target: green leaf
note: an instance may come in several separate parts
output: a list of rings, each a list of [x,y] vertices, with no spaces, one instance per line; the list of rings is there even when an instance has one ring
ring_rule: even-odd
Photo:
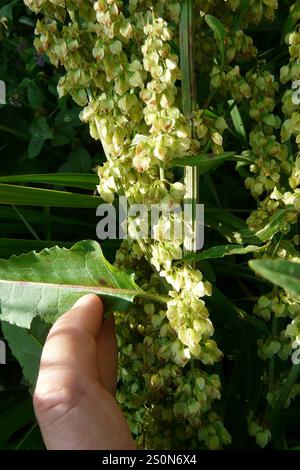
[[[82,147],[78,147],[70,153],[68,158],[68,162],[63,164],[58,170],[59,173],[86,173],[90,171],[92,164],[91,158],[89,153],[86,149]]]
[[[44,322],[40,318],[36,317],[33,321],[30,330],[22,328],[4,321],[1,325],[2,330],[5,337],[13,354],[23,369],[23,374],[25,378],[31,386],[31,392],[35,388],[43,346],[51,326]]]
[[[214,16],[206,14],[205,18],[206,22],[213,32],[216,41],[220,52],[221,61],[222,65],[224,63],[225,53],[225,40],[226,32],[225,28],[223,24],[219,19]]]
[[[29,398],[15,405],[9,409],[0,414],[0,442],[5,441],[17,431],[21,429],[35,420],[33,408],[32,403],[32,399]]]
[[[4,176],[0,177],[0,183],[36,183],[51,184],[59,186],[64,186],[83,189],[94,190],[99,181],[99,177],[95,174],[83,173],[51,173],[47,174],[40,174],[18,175]]]
[[[19,19],[19,23],[23,24],[27,26],[31,26],[33,28],[35,27],[36,23],[34,19],[27,16],[21,16]]]
[[[14,0],[12,1],[7,3],[1,7],[0,12],[0,17],[4,17],[8,19],[10,24],[13,20],[13,8],[18,4],[19,0]]]
[[[5,389],[1,385],[0,390],[0,416],[10,408],[14,407],[14,406],[22,401],[24,401],[25,397],[28,395],[24,389],[23,387],[17,386],[13,386],[9,389]]]
[[[296,210],[291,206],[287,206],[287,209],[279,209],[269,220],[264,227],[256,232],[250,230],[246,223],[240,218],[232,214],[221,209],[215,209],[207,208],[205,216],[205,224],[214,229],[219,231],[228,241],[246,244],[257,244],[270,241],[277,233],[285,229],[288,225],[287,218],[287,214]]]
[[[263,250],[267,246],[260,246],[250,245],[246,246],[240,245],[236,245],[230,244],[232,245],[226,245],[216,246],[209,249],[196,254],[196,253],[191,254],[185,257],[184,257],[182,261],[199,261],[207,259],[218,258],[223,258],[224,256],[237,255],[241,255],[249,253],[256,252]]]
[[[180,167],[191,166],[197,166],[199,170],[199,174],[201,175],[213,169],[223,163],[229,161],[233,161],[242,162],[250,164],[254,162],[252,160],[249,156],[236,155],[235,152],[226,152],[217,155],[211,154],[201,154],[190,156],[184,157],[180,159],[175,159],[172,161],[172,165]]]
[[[285,289],[293,296],[300,299],[300,263],[296,263],[284,260],[275,259],[277,260],[253,260],[249,262],[250,267],[258,274],[264,278],[272,283]]]
[[[84,208],[96,208],[102,201],[100,197],[74,193],[63,191],[59,191],[36,188],[32,188],[5,184],[0,184],[0,204],[13,204],[18,205],[41,206],[63,207]]]
[[[29,143],[27,153],[28,151],[28,158],[31,159],[36,158],[40,153],[43,147],[44,143],[44,139],[34,136],[33,136],[30,141]]]
[[[32,136],[44,140],[53,138],[53,134],[48,125],[47,121],[45,117],[41,117],[32,122],[30,126],[30,132]]]
[[[295,212],[295,208],[292,206],[287,206],[287,209],[281,209],[277,210],[273,216],[269,220],[264,227],[255,233],[255,236],[264,242],[272,239],[274,235],[283,230],[288,226],[287,215],[291,212]]]
[[[234,100],[229,100],[228,103],[230,107],[230,113],[231,117],[236,133],[243,144],[245,146],[247,146],[247,136],[246,132],[240,113],[237,105],[236,105]]]
[[[51,141],[51,146],[54,147],[64,146],[65,145],[72,141],[73,140],[69,138],[69,136],[62,132],[57,132],[57,130],[52,140]],[[71,130],[72,131],[73,131],[72,127]],[[66,165],[68,164],[63,164]],[[60,171],[59,169],[58,171]]]
[[[1,324],[2,330],[5,337],[13,354],[18,361],[22,368],[25,379],[34,386],[36,382],[40,359],[43,346],[39,339],[34,335],[32,331],[10,324],[4,320]]]
[[[205,212],[205,225],[213,229],[218,231],[229,241],[234,243],[238,242],[239,244],[247,242],[242,238],[241,233],[248,230],[251,236],[251,234],[244,220],[234,215],[229,212],[222,209],[216,208],[208,207]]]
[[[207,300],[208,304],[217,305],[219,308],[222,315],[223,310],[227,314],[226,319],[232,324],[233,328],[239,330],[241,334],[243,326],[240,322],[243,321],[252,325],[256,328],[261,331],[265,334],[269,335],[269,330],[265,323],[258,319],[252,315],[250,315],[236,305],[215,286],[214,287],[213,291],[214,291],[213,295]]]
[[[140,296],[164,302],[167,300],[159,296],[145,292],[138,287],[134,280],[134,275],[123,272],[111,265],[104,257],[99,244],[94,241],[83,241],[77,243],[70,249],[55,247],[44,250],[38,254],[34,252],[19,256],[13,256],[8,260],[0,260],[0,288],[1,314],[0,319],[24,328],[29,328],[33,319],[38,316],[47,323],[53,323],[62,314],[71,308],[75,301],[85,294],[94,293],[104,298],[106,312],[117,310],[125,311],[136,296]]]

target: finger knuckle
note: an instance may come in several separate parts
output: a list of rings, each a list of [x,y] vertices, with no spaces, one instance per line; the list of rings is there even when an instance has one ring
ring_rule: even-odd
[[[64,415],[74,408],[80,400],[83,394],[83,390],[77,379],[73,377],[67,377],[61,382],[55,382],[55,377],[51,380],[51,375],[39,379],[33,396],[33,404],[36,416],[38,418],[56,419]]]

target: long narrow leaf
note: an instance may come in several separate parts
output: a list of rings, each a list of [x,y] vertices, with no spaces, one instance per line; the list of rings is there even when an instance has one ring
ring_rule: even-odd
[[[0,415],[0,442],[7,440],[7,439],[17,431],[21,429],[25,426],[34,421],[35,418],[32,404],[32,400],[29,398],[24,400],[18,404],[9,409]]]
[[[285,209],[279,209],[269,220],[264,227],[255,232],[250,230],[246,223],[240,218],[232,214],[221,209],[216,209],[213,211],[207,211],[205,215],[205,224],[210,227],[220,232],[228,241],[246,244],[258,244],[262,242],[268,242],[279,232],[285,229],[287,224],[287,213],[295,211],[292,206]]]
[[[48,223],[56,224],[56,227],[67,225],[75,225],[88,228],[94,231],[94,224],[90,222],[87,222],[81,218],[67,217],[50,214],[46,214],[38,209],[34,209],[22,207],[19,211],[28,222],[43,226]],[[0,220],[6,219],[13,220],[19,220],[19,217],[11,206],[0,205]]]
[[[253,163],[251,157],[243,155],[236,155],[235,152],[225,152],[219,155],[207,154],[202,154],[194,155],[190,157],[185,157],[181,159],[175,159],[172,161],[172,165],[180,167],[193,166],[197,167],[200,175],[212,170],[217,167],[223,163],[230,161],[242,162],[249,164]]]
[[[91,190],[95,189],[99,179],[95,174],[67,173],[55,173],[53,174],[38,174],[20,175],[4,176],[0,177],[0,183],[39,183],[78,188]]]
[[[264,246],[260,246],[250,245],[246,246],[240,245],[235,245],[226,245],[216,246],[209,249],[196,254],[191,254],[186,256],[182,261],[199,261],[207,259],[214,259],[222,258],[226,256],[235,255],[241,255],[261,251],[266,248]]]
[[[247,137],[246,132],[240,113],[237,105],[236,105],[234,100],[229,100],[228,103],[230,106],[230,113],[231,117],[236,133],[239,137],[244,146],[247,146]]]
[[[29,383],[34,386],[36,382],[40,359],[42,352],[43,346],[37,337],[36,338],[32,332],[24,328],[20,328],[14,325],[12,325],[6,322],[2,322],[1,327],[5,338],[8,342],[13,354],[16,358],[22,367],[24,376]]]
[[[221,64],[225,63],[224,62],[225,54],[225,40],[226,32],[225,28],[223,24],[219,19],[212,15],[207,14],[205,17],[206,22],[213,32],[216,42],[220,52]]]
[[[63,207],[84,208],[96,208],[101,202],[100,197],[79,194],[68,192],[36,188],[30,188],[22,186],[3,184],[0,183],[0,204],[13,204],[18,205],[41,206]]]

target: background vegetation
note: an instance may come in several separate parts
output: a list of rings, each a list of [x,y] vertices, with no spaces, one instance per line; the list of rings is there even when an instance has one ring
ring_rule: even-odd
[[[22,1],[16,0],[9,2],[1,0],[0,5],[0,17],[6,18],[1,30],[0,57],[0,79],[6,83],[7,104],[0,106],[0,257],[5,258],[33,250],[39,250],[53,245],[70,246],[79,240],[95,238],[96,215],[95,208],[99,203],[92,198],[98,178],[92,170],[103,158],[102,149],[90,136],[87,126],[78,119],[79,107],[69,98],[58,99],[56,87],[60,74],[49,62],[46,56],[38,55],[33,45],[36,18],[25,6]],[[0,366],[0,448],[35,449],[43,448],[43,443],[34,416],[28,386],[22,376],[22,370],[8,349],[7,366]],[[113,259],[116,243],[110,243],[105,251],[107,258]],[[22,175],[41,175],[36,180]],[[66,173],[71,175],[66,181]]]

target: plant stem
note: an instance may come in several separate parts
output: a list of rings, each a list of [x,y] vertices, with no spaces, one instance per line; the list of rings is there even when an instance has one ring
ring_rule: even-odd
[[[14,204],[12,204],[12,207],[17,214],[28,230],[31,233],[35,240],[41,240],[41,239],[31,225],[24,217]]]
[[[183,112],[190,124],[192,137],[194,136],[193,119],[193,114],[196,104],[196,88],[193,55],[193,18],[192,20],[193,11],[192,6],[194,1],[190,0],[183,0],[181,4],[180,37],[180,56],[182,80],[182,102]],[[196,251],[197,232],[196,213],[196,205],[198,201],[198,171],[197,167],[190,167],[185,167],[184,174],[184,182],[186,187],[185,204],[185,213],[186,221],[191,228],[193,237],[186,236],[184,242],[184,254]]]
[[[165,171],[163,166],[161,166],[159,170],[160,176],[160,180],[163,181],[164,181],[165,177]]]

